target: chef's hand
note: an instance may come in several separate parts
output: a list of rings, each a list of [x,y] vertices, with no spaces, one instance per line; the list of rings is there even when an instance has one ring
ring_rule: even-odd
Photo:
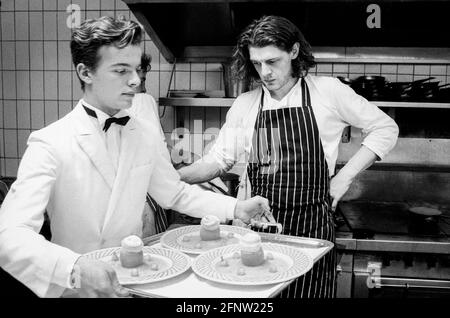
[[[357,175],[362,171],[366,169],[374,163],[379,157],[371,150],[364,145],[360,148],[337,174],[337,175],[332,178],[330,184],[330,195],[333,199],[332,206],[332,210],[335,211],[339,201],[344,195],[348,190],[351,184]]]
[[[249,224],[251,218],[261,218],[265,214],[270,215],[271,213],[268,199],[264,198],[260,196],[256,196],[246,200],[238,200],[234,213],[235,219],[239,219],[246,224]]]
[[[75,274],[78,275],[76,282],[77,286],[76,286],[78,294],[83,298],[110,297],[126,297],[130,295],[120,284],[117,278],[116,273],[110,265],[104,262],[96,260],[89,260],[84,257],[80,257],[75,264]]]
[[[330,182],[330,195],[333,201],[332,202],[332,210],[335,211],[338,203],[348,190],[350,186],[354,179],[350,177],[346,174],[340,172],[332,178]]]

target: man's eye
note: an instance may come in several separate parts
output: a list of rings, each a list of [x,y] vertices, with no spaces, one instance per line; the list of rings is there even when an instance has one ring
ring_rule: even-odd
[[[255,66],[259,66],[261,64],[258,62],[253,62],[254,67]]]
[[[125,69],[116,69],[115,72],[120,74],[124,74],[128,71]]]

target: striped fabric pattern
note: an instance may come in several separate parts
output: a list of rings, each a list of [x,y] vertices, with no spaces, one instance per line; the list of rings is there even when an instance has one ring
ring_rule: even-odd
[[[269,199],[275,219],[283,225],[283,234],[324,239],[333,242],[335,239],[333,219],[330,206],[328,165],[325,158],[311,104],[309,91],[306,83],[303,78],[301,83],[302,93],[302,107],[290,107],[263,111],[264,92],[262,92],[260,108],[255,125],[255,132],[252,142],[252,148],[249,159],[248,172],[252,188],[252,195],[260,195]],[[282,292],[281,297],[298,298],[335,297],[336,257],[334,249],[313,266],[311,271],[295,280],[287,289]]]
[[[167,211],[158,205],[158,204],[147,192],[146,199],[147,203],[152,209],[155,213],[155,222],[156,234],[166,231],[169,225],[168,223],[167,216]]]

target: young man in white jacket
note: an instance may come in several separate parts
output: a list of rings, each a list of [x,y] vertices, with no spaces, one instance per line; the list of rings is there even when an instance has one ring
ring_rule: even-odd
[[[179,175],[165,157],[166,147],[158,131],[129,114],[126,109],[130,107],[140,81],[138,71],[142,52],[140,46],[143,31],[136,22],[103,18],[85,21],[79,28],[73,30],[71,45],[72,59],[82,86],[83,97],[69,114],[52,124],[30,135],[27,148],[21,162],[16,180],[4,201],[0,211],[0,266],[41,297],[59,297],[68,289],[74,289],[83,297],[111,297],[126,296],[127,292],[120,286],[113,268],[105,263],[81,257],[84,253],[107,247],[119,246],[122,239],[132,234],[142,235],[142,213],[147,192],[164,208],[172,208],[190,215],[200,217],[207,214],[215,214],[224,222],[229,219],[238,218],[248,223],[252,217],[257,217],[269,209],[267,200],[257,197],[244,201],[200,190],[180,181]],[[52,236],[51,242],[38,234],[42,226],[45,210],[49,216]]]

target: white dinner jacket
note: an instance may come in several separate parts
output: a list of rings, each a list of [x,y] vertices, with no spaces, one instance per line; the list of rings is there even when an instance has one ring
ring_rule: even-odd
[[[0,211],[0,266],[40,296],[56,297],[61,295],[68,283],[73,265],[80,254],[106,247],[119,246],[121,239],[132,234],[140,235],[142,230],[142,214],[147,190],[162,207],[176,210],[198,217],[208,214],[216,214],[223,221],[232,218],[236,199],[194,188],[180,181],[178,173],[164,157],[165,145],[156,129],[133,117],[122,130],[121,149],[117,174],[98,131],[79,102],[72,112],[54,123],[30,135],[27,148],[21,162],[16,180],[4,201]],[[49,242],[37,234],[42,226],[45,210],[49,214],[53,242]]]

